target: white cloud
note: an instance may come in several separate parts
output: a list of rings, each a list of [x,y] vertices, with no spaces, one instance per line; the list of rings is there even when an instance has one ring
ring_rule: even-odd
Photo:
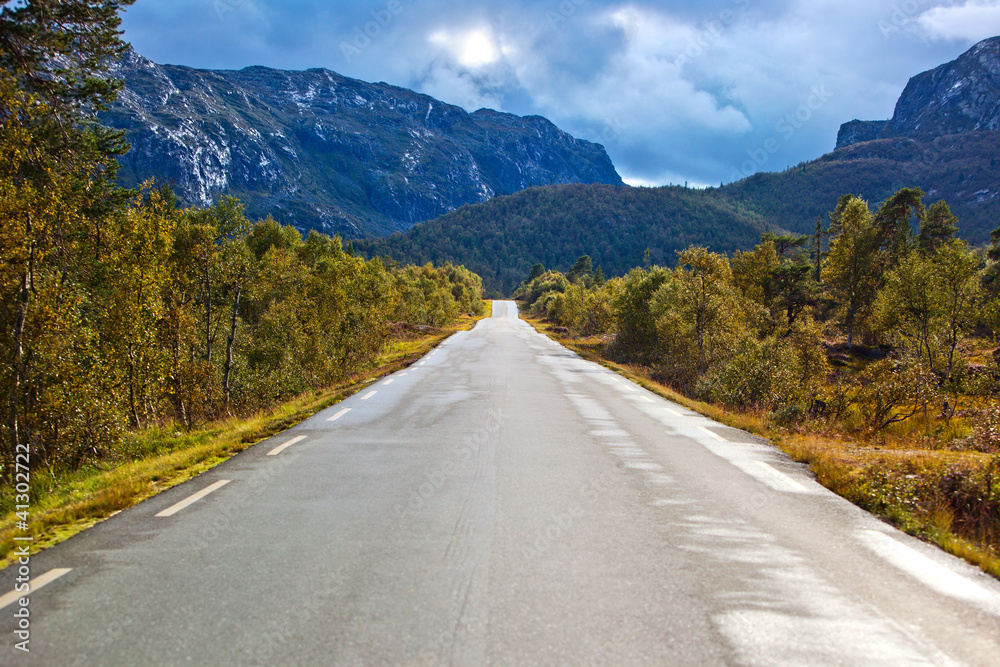
[[[477,28],[460,32],[452,32],[445,30],[438,31],[431,35],[429,41],[433,44],[444,48],[460,66],[470,69],[478,69],[496,62],[501,56],[501,51],[489,29],[483,28]]]
[[[977,41],[1000,34],[1000,0],[967,0],[964,4],[953,6],[941,6],[930,9],[919,16],[917,22],[926,34],[934,39],[953,40],[966,40]]]

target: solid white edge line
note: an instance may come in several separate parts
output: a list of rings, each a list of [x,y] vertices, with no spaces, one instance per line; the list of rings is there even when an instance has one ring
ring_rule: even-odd
[[[12,591],[0,597],[0,611],[21,598],[29,595],[39,590],[70,572],[72,568],[58,568],[49,571],[39,576],[28,581],[28,590],[22,592]]]
[[[367,401],[378,393],[377,391],[372,391],[367,394],[363,396],[360,400],[365,401]]]
[[[168,508],[155,515],[155,517],[165,518],[170,517],[189,506],[229,483],[232,480],[219,480],[213,484]]]
[[[702,426],[698,426],[697,428],[707,435],[716,440],[722,442],[728,442],[727,440],[714,432]]]
[[[286,449],[291,446],[306,439],[307,436],[298,436],[268,452],[267,456],[276,456],[281,453]]]
[[[326,420],[328,422],[333,422],[339,419],[348,413],[352,408],[344,408],[334,415]]]
[[[787,486],[790,491],[802,493],[809,493],[809,489],[793,479],[789,476],[763,461],[756,461],[756,464],[763,469],[770,478],[779,485]]]
[[[862,530],[859,534],[863,543],[880,557],[939,593],[954,598],[976,603],[983,603],[995,614],[1000,614],[1000,599],[995,595],[980,585],[880,531],[872,530]]]

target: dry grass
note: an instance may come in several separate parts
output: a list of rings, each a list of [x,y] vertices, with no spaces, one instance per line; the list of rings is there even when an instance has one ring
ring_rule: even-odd
[[[324,391],[309,392],[281,405],[248,418],[222,420],[187,433],[169,426],[153,428],[133,435],[130,444],[138,450],[156,453],[107,469],[92,468],[68,474],[45,476],[44,471],[36,471],[33,478],[29,533],[34,536],[31,553],[54,545],[117,513],[206,471],[253,445],[285,430],[366,387],[380,378],[409,366],[455,332],[470,329],[479,318],[465,318],[446,328],[406,333],[396,338],[372,370]],[[0,568],[8,566],[15,545],[14,536],[26,534],[16,528],[18,518],[9,510],[0,522]]]
[[[807,463],[822,485],[903,530],[978,566],[1000,579],[1000,456],[967,451],[954,451],[951,446],[969,433],[969,427],[958,418],[945,423],[935,418],[918,418],[871,439],[840,432],[824,422],[814,422],[793,430],[774,426],[763,414],[734,412],[684,396],[652,379],[648,368],[614,363],[603,357],[604,340],[578,338],[552,332],[553,327],[536,318],[526,318],[536,328],[582,356],[615,371],[655,393],[717,421],[766,438],[798,462]]]

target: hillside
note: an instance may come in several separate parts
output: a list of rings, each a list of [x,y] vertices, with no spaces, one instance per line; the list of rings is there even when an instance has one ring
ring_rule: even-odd
[[[125,131],[133,149],[122,159],[121,182],[128,187],[152,178],[171,183],[185,204],[209,205],[222,193],[241,197],[252,219],[273,215],[279,222],[346,236],[385,235],[462,206],[537,185],[556,183],[623,183],[602,146],[573,138],[542,117],[520,117],[488,110],[472,113],[406,89],[354,80],[323,69],[292,72],[256,67],[235,71],[214,71],[159,65],[131,52],[112,72],[126,84],[116,104],[101,116],[102,123]]]
[[[480,204],[467,206],[432,221],[419,224],[407,233],[355,242],[355,247],[368,255],[387,255],[398,261],[419,263],[449,260],[460,263],[482,276],[487,288],[508,294],[523,280],[533,264],[540,262],[551,268],[567,270],[580,255],[589,254],[608,276],[621,274],[642,263],[648,247],[651,263],[673,264],[676,251],[694,244],[725,252],[752,246],[766,229],[763,219],[715,191],[686,189],[681,187],[649,188],[614,187],[605,185],[559,185],[535,188]]]
[[[849,193],[858,195],[875,206],[903,187],[920,187],[927,193],[925,204],[944,199],[960,220],[960,235],[974,245],[989,241],[990,232],[1000,224],[1000,172],[995,168],[1000,160],[1000,132],[968,132],[925,141],[908,138],[881,139],[852,145],[780,173],[760,173],[718,190],[721,195],[742,202],[776,227],[805,234],[813,233],[817,215],[826,216],[835,206],[840,195]]]

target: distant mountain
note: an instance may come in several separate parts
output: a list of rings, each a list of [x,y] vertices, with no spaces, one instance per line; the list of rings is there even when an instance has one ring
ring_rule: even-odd
[[[911,78],[897,103],[893,118],[886,121],[853,121],[844,125],[838,136],[837,149],[872,140],[905,137],[927,141],[949,135],[975,131],[1000,131],[1000,36],[980,42],[956,60]]]
[[[913,78],[905,89],[891,121],[853,121],[842,126],[836,151],[780,173],[761,173],[723,187],[699,191],[680,188],[617,188],[601,186],[567,186],[538,188],[476,206],[466,206],[439,219],[419,224],[407,233],[361,243],[358,247],[372,254],[387,254],[401,261],[418,262],[449,260],[465,263],[482,275],[490,287],[509,293],[535,262],[566,271],[580,254],[589,254],[609,277],[641,264],[647,247],[652,262],[671,265],[675,260],[674,251],[692,244],[706,245],[713,251],[726,252],[753,247],[763,230],[812,234],[819,215],[825,225],[841,194],[861,195],[873,208],[903,187],[921,187],[929,204],[944,199],[959,218],[959,235],[975,244],[983,244],[1000,221],[1000,37],[982,42],[954,62]]]
[[[125,130],[133,149],[122,160],[121,181],[129,187],[150,178],[170,182],[185,203],[207,205],[222,194],[238,195],[254,218],[272,215],[282,223],[353,237],[385,235],[463,206],[538,185],[554,183],[604,183],[621,186],[621,179],[602,146],[573,138],[542,117],[520,117],[488,110],[472,113],[400,87],[356,81],[322,69],[293,72],[254,67],[238,71],[210,71],[156,64],[132,52],[115,68],[114,75],[124,79],[125,87],[114,107],[100,116],[106,125]]]
[[[651,263],[666,265],[675,263],[677,251],[692,245],[705,245],[717,251],[729,252],[753,246],[769,227],[760,216],[714,190],[696,190],[679,187],[645,188],[614,187],[605,185],[559,185],[533,188],[511,195],[464,207],[432,221],[421,223],[404,234],[355,242],[355,247],[369,256],[389,256],[398,261],[419,263],[449,261],[462,263],[483,277],[486,287],[507,295],[524,279],[534,262],[565,272],[581,254],[591,255],[595,267],[600,266],[606,275],[620,275],[643,263],[647,248]]]

